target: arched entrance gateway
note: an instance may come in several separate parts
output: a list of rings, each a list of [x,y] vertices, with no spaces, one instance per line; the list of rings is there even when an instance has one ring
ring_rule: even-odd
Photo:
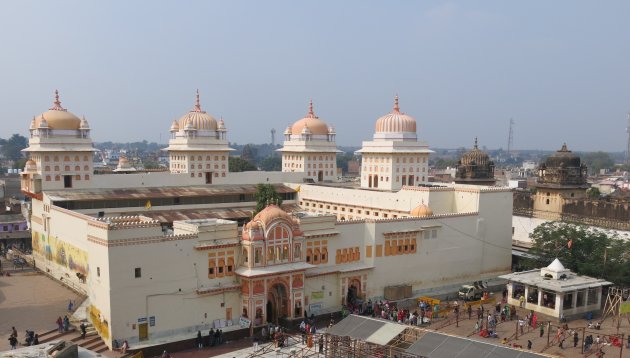
[[[286,288],[283,284],[277,283],[272,286],[268,293],[267,297],[267,301],[266,312],[267,322],[275,324],[279,324],[279,320],[287,317],[288,301],[288,293]]]

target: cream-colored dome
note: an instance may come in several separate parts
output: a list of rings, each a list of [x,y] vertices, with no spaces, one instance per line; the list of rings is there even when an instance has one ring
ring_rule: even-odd
[[[79,130],[81,125],[81,120],[77,116],[63,108],[59,99],[58,91],[56,89],[55,94],[55,100],[53,106],[48,111],[43,113],[36,117],[35,127],[40,127],[41,122],[45,118],[48,128],[55,130]]]
[[[295,134],[301,134],[306,126],[310,130],[311,134],[318,135],[328,135],[328,125],[318,117],[314,114],[312,101],[310,101],[309,107],[309,111],[307,116],[295,122],[291,127],[290,133]],[[287,131],[284,132],[287,133]]]
[[[174,120],[170,128],[170,131],[178,131],[179,129],[179,125],[177,121],[178,120]]]
[[[424,204],[422,204],[418,206],[411,210],[410,214],[411,216],[420,217],[430,216],[434,215],[432,209],[428,206]]]
[[[216,119],[201,109],[199,96],[199,92],[197,91],[196,99],[196,103],[193,109],[185,115],[180,118],[178,122],[180,128],[188,128],[190,123],[195,129],[202,130],[208,130],[217,131],[217,123]]]
[[[398,100],[398,96],[395,96],[395,103],[393,111],[390,113],[381,117],[376,121],[375,130],[377,133],[390,132],[398,133],[403,132],[409,132],[416,133],[416,122],[414,118],[401,112],[400,112]]]

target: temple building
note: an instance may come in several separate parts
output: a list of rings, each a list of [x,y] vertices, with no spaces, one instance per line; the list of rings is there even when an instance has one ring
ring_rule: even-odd
[[[602,279],[578,275],[565,268],[557,258],[548,266],[541,269],[513,273],[500,276],[502,278],[509,280],[508,287],[508,305],[519,305],[521,296],[525,297],[524,308],[545,314],[552,317],[580,318],[587,312],[597,312],[601,310],[602,291],[604,286],[613,284]]]
[[[428,171],[428,157],[431,152],[426,143],[418,141],[416,130],[416,119],[400,111],[398,97],[396,95],[392,112],[379,118],[376,122],[372,141],[364,141],[361,149],[355,152],[362,156],[361,169],[361,187],[366,189],[389,190],[399,190],[404,186],[415,186],[427,181]]]
[[[546,161],[539,166],[536,188],[536,192],[533,204],[533,210],[540,213],[546,213],[544,218],[551,220],[559,220],[561,216],[563,204],[566,199],[580,199],[586,197],[586,190],[590,187],[587,183],[587,177],[588,173],[587,168],[581,161],[580,157],[569,150],[565,142],[561,149],[546,159]]]
[[[310,100],[308,114],[303,118],[297,121],[292,125],[287,127],[284,133],[285,138],[283,147],[277,151],[282,152],[282,172],[301,172],[305,173],[305,180],[309,182],[326,182],[337,181],[337,177],[336,154],[340,152],[336,147],[335,141],[336,133],[332,126],[328,126],[325,122],[315,115],[313,108],[313,102]]]
[[[93,175],[81,168],[81,181],[75,179],[74,156],[92,151],[85,121],[72,121],[71,129],[59,129],[59,122],[35,123],[28,152],[31,156],[22,175],[22,192],[31,199],[29,217],[32,230],[33,257],[37,267],[56,280],[61,280],[88,297],[88,318],[109,348],[115,340],[127,340],[132,346],[161,344],[211,328],[249,333],[249,328],[299,319],[305,315],[326,315],[365,300],[383,299],[390,288],[404,286],[408,300],[438,288],[494,278],[510,271],[511,255],[510,225],[512,194],[507,188],[450,184],[435,186],[417,186],[426,180],[429,148],[416,140],[415,120],[399,112],[397,102],[393,113],[378,120],[374,141],[363,143],[364,164],[372,174],[372,185],[336,183],[335,131],[315,115],[311,105],[307,116],[291,125],[282,150],[284,171],[231,173],[227,169],[228,148],[224,124],[201,111],[198,98],[194,110],[172,125],[173,139],[169,142],[170,172],[138,172],[121,156],[118,173]],[[256,191],[258,183],[270,184],[282,200],[281,205],[269,205],[256,213]],[[55,178],[73,175],[69,187]],[[61,165],[46,169],[46,159]],[[61,166],[67,155],[69,166]]]
[[[201,109],[199,91],[197,91],[195,104],[193,109],[179,119],[174,121],[170,127],[171,137],[169,145],[165,150],[169,152],[169,164],[171,173],[186,173],[193,177],[204,178],[205,182],[210,184],[218,177],[226,178],[229,169],[228,160],[229,152],[235,150],[228,146],[227,135],[227,130],[223,119],[217,120],[206,112]]]
[[[490,186],[494,185],[495,181],[494,176],[494,162],[490,160],[488,154],[478,149],[477,138],[475,138],[473,149],[463,154],[456,167],[455,183],[462,184],[466,184]]]

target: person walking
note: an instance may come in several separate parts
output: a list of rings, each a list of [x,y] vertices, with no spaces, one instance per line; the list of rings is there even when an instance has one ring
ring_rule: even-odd
[[[59,316],[57,320],[56,319],[56,323],[58,327],[58,331],[59,333],[63,333],[63,319]]]
[[[467,306],[468,319],[470,320],[472,316],[472,307],[470,304],[468,305]]]
[[[15,350],[17,347],[18,340],[16,336],[11,335],[8,340],[9,340],[10,345],[12,350]]]
[[[85,339],[86,335],[86,330],[87,326],[83,320],[80,325],[81,337],[83,339]]]
[[[201,331],[198,331],[196,339],[197,348],[200,349],[204,348],[203,347],[203,340],[202,336]]]
[[[539,337],[541,337],[542,338],[544,334],[544,325],[541,321],[540,328],[540,332]]]
[[[72,313],[74,305],[71,299],[70,299],[67,308],[68,306],[67,310],[68,308],[68,312]]]
[[[33,345],[37,345],[40,344],[39,341],[38,334],[35,334],[34,337],[32,345],[33,343]]]
[[[573,336],[574,348],[576,348],[577,347],[579,340],[578,332],[576,331],[575,330]]]

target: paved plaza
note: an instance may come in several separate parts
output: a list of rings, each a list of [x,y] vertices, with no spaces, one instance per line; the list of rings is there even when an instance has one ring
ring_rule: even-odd
[[[44,275],[31,270],[19,271],[12,272],[11,276],[0,276],[0,351],[11,349],[8,340],[13,325],[17,329],[19,342],[22,342],[25,335],[25,330],[32,330],[39,334],[56,328],[56,317],[68,315],[67,309],[69,300],[73,300],[75,307],[79,306],[83,298],[71,290],[63,286]]]

